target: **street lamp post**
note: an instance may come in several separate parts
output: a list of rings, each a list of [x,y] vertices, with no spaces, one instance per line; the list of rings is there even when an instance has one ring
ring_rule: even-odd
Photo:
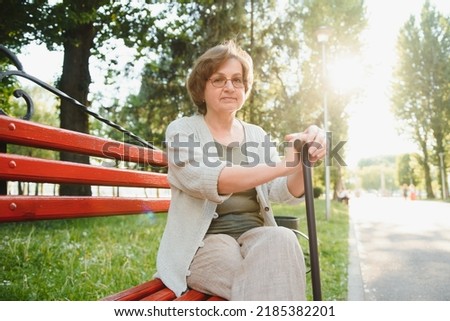
[[[444,153],[442,152],[439,153],[440,162],[441,180],[442,195],[442,199],[446,199],[446,192],[444,168],[444,164],[443,159]]]
[[[323,98],[324,120],[324,129],[328,139],[328,102],[327,91],[328,91],[326,78],[327,72],[326,50],[326,46],[329,39],[330,33],[330,28],[323,26],[316,31],[317,41],[321,44],[322,54],[322,84]],[[325,161],[325,191],[326,205],[325,209],[326,219],[328,220],[330,217],[330,170],[329,157],[328,152]],[[331,150],[329,147],[330,142],[327,138],[327,151]]]

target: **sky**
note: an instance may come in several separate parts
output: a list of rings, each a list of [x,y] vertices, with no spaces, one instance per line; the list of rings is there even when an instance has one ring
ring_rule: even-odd
[[[359,159],[382,155],[396,155],[409,152],[413,152],[417,150],[416,146],[398,133],[397,129],[398,125],[390,110],[389,90],[391,71],[396,61],[395,47],[399,30],[411,15],[418,15],[425,1],[421,0],[366,0],[367,12],[369,23],[365,37],[366,45],[363,56],[366,63],[372,66],[373,74],[362,80],[367,87],[367,93],[361,102],[348,107],[350,115],[346,162],[350,167],[355,166]],[[436,7],[443,14],[450,16],[450,0],[431,0],[430,3]]]
[[[347,107],[350,116],[345,161],[349,167],[354,167],[360,159],[383,155],[394,155],[416,151],[415,145],[397,132],[397,124],[390,110],[389,91],[391,71],[395,63],[396,56],[395,51],[396,40],[399,30],[410,16],[419,14],[426,0],[365,0],[367,8],[368,27],[363,36],[365,44],[362,59],[362,64],[369,65],[373,72],[369,75],[365,75],[360,72],[361,63],[355,63],[348,59],[329,67],[333,79],[338,83],[350,86],[356,82],[362,82],[367,89],[365,95],[357,102]],[[49,52],[43,47],[31,46],[18,57],[28,73],[46,81],[52,81],[61,73],[62,53]],[[98,70],[91,70],[94,83],[91,87],[91,91],[111,92],[117,95],[117,90],[124,95],[136,92],[140,87],[139,74],[141,68],[138,64],[135,68],[136,72],[133,79],[129,79],[118,88],[106,88]],[[429,0],[443,14],[450,15],[450,0]],[[123,64],[127,62],[130,52],[125,49],[110,53]],[[36,63],[36,57],[39,57],[39,63]]]

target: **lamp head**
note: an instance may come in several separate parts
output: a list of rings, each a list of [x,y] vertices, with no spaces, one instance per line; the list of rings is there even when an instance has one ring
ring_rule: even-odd
[[[325,26],[321,26],[316,32],[317,41],[320,43],[327,43],[332,32],[332,29],[329,27]]]

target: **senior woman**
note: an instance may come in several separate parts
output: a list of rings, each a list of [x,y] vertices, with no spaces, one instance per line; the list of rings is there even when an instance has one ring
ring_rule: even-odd
[[[174,120],[167,128],[166,139],[169,164],[168,176],[172,198],[166,227],[161,241],[157,259],[157,275],[178,297],[189,288],[230,300],[273,300],[284,301],[305,299],[305,266],[304,257],[295,234],[289,229],[276,226],[270,202],[282,202],[293,203],[301,201],[304,192],[302,168],[293,141],[314,142],[308,152],[310,160],[314,162],[323,158],[326,152],[325,133],[316,126],[310,126],[306,131],[285,135],[286,145],[284,158],[280,158],[275,145],[263,129],[238,119],[235,114],[241,109],[250,93],[253,80],[253,63],[251,57],[231,40],[209,49],[197,59],[187,80],[187,89],[193,102],[197,106],[198,114]]]

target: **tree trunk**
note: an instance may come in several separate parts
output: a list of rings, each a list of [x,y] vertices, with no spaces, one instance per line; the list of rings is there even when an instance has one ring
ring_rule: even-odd
[[[422,164],[424,172],[425,180],[425,187],[428,200],[429,199],[434,199],[435,197],[432,187],[432,182],[430,170],[429,161],[429,157],[427,149],[426,148],[422,148],[423,156],[423,164]]]
[[[86,106],[88,105],[88,99],[89,87],[91,80],[89,69],[89,59],[95,33],[92,23],[78,26],[67,32],[67,39],[64,45],[64,57],[63,70],[60,82],[60,89]],[[61,103],[60,124],[61,128],[72,130],[84,133],[89,133],[89,128],[88,115],[79,108],[69,102],[62,100]],[[92,194],[90,186],[84,185],[61,184],[59,191],[59,195],[85,195],[89,196]],[[60,152],[60,160],[88,164],[89,160],[89,156],[75,154],[66,152]]]

